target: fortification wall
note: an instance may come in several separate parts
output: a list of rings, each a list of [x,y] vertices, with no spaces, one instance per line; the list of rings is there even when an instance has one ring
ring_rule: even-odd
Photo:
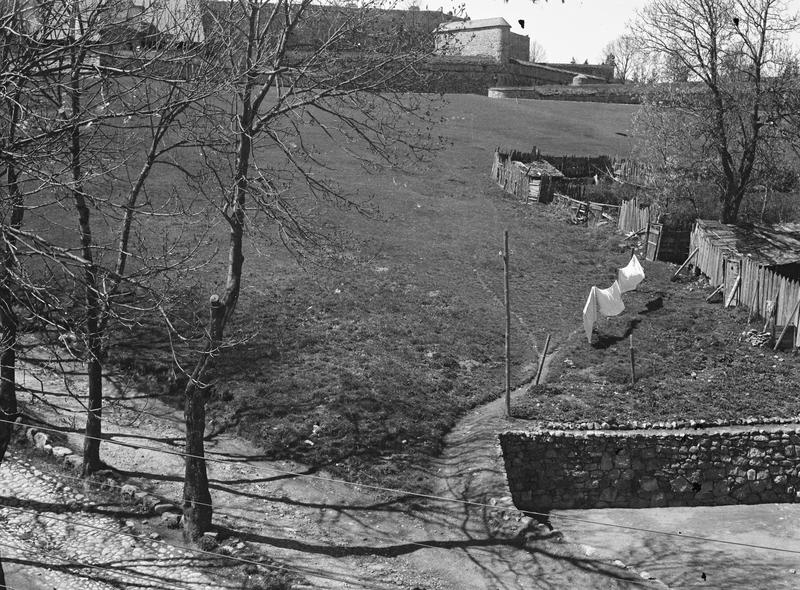
[[[489,97],[542,100],[553,100],[626,104],[641,104],[642,90],[632,85],[605,84],[574,86],[566,86],[554,84],[549,80],[545,80],[537,73],[532,84],[522,84],[515,86],[490,88],[487,93]]]
[[[686,432],[665,431],[529,432],[508,432],[499,434],[509,485],[515,505],[521,510],[539,511],[557,508],[643,507],[748,504],[797,501],[800,488],[800,429],[749,429],[733,428]]]
[[[509,32],[509,41],[508,54],[506,55],[506,59],[516,59],[526,61],[530,58],[530,38],[527,36]]]
[[[454,93],[466,93],[486,95],[488,88],[503,81],[513,80],[506,67],[490,58],[438,58],[430,60],[425,67],[426,73],[414,90],[425,92]]]
[[[601,78],[609,82],[613,79],[614,73],[614,66],[609,64],[589,64],[567,63],[548,63],[549,66],[568,70],[577,74],[584,74]]]
[[[461,30],[455,30],[444,33],[436,34],[436,50],[443,55],[450,56],[475,57],[485,57],[500,62],[505,60],[509,45],[510,31],[508,27],[488,27],[484,28],[472,28]]]

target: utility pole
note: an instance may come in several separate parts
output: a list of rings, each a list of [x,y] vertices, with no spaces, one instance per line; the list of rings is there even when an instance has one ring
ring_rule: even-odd
[[[510,338],[511,318],[509,288],[509,259],[508,236],[508,230],[504,230],[504,248],[503,252],[504,272],[504,294],[506,318],[505,333],[505,387],[506,409],[507,417],[511,417],[511,398],[510,394],[511,384],[511,361]]]

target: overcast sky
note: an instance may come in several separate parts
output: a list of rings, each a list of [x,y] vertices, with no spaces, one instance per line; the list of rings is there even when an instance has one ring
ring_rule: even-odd
[[[572,57],[582,63],[587,58],[591,64],[601,61],[604,46],[624,32],[627,20],[633,17],[636,8],[643,5],[643,0],[564,0],[538,0],[534,3],[528,0],[432,0],[417,0],[421,9],[437,10],[440,6],[446,12],[464,4],[468,15],[473,19],[504,17],[512,27],[512,31],[527,35],[545,48],[547,62],[569,62]],[[521,18],[526,22],[523,30],[518,22]]]
[[[440,8],[447,12],[463,5],[471,19],[502,17],[512,26],[512,31],[527,35],[541,44],[546,52],[546,62],[569,62],[573,57],[580,63],[588,59],[590,63],[599,63],[604,58],[603,49],[606,44],[625,32],[627,22],[635,16],[636,9],[644,5],[647,0],[563,0],[509,0],[406,0],[410,4],[417,4],[423,9],[436,10]],[[800,47],[800,30],[792,37],[796,47]],[[800,10],[800,1],[791,0],[788,5]],[[521,19],[526,22],[523,30],[517,22]]]

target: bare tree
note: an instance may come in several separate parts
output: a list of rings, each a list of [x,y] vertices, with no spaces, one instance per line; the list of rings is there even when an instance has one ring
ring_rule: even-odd
[[[644,74],[646,58],[642,53],[636,39],[631,35],[627,34],[623,34],[606,45],[603,50],[603,58],[608,62],[613,56],[613,62],[615,66],[614,76],[616,80],[623,83],[630,81],[639,81]]]
[[[214,206],[228,227],[227,262],[223,292],[211,294],[209,316],[201,354],[190,371],[185,391],[186,447],[184,493],[184,535],[194,540],[209,528],[213,516],[204,453],[205,408],[214,380],[216,358],[238,337],[228,334],[241,292],[246,236],[256,230],[260,241],[268,232],[301,258],[312,249],[327,251],[335,245],[321,223],[311,217],[322,202],[359,211],[361,205],[329,180],[332,175],[320,153],[319,141],[358,160],[366,171],[407,164],[425,156],[437,142],[431,134],[432,99],[403,91],[415,87],[422,65],[433,49],[432,39],[415,38],[414,42],[380,29],[380,1],[343,6],[312,4],[310,0],[281,0],[268,4],[248,0],[209,4],[206,35],[218,43],[213,51],[226,65],[230,82],[226,94],[218,98],[216,111],[208,111],[207,124],[216,130],[217,139],[202,150],[205,174],[196,187]]]
[[[145,304],[137,298],[154,293],[148,283],[177,263],[163,256],[152,258],[145,239],[136,240],[136,220],[155,213],[158,208],[147,195],[146,184],[153,168],[187,145],[186,139],[172,132],[209,93],[204,76],[206,65],[190,23],[160,7],[157,14],[145,11],[131,17],[126,4],[55,2],[44,5],[20,6],[19,26],[5,29],[18,62],[25,58],[26,71],[17,66],[7,77],[16,85],[23,79],[27,85],[23,102],[11,96],[20,90],[10,83],[4,88],[9,125],[16,120],[24,124],[28,134],[5,159],[7,181],[5,188],[20,213],[3,222],[6,252],[13,252],[13,287],[18,301],[37,317],[45,335],[48,330],[75,334],[77,345],[68,347],[68,354],[86,363],[88,380],[86,430],[83,467],[85,476],[103,467],[100,452],[103,399],[103,366],[110,346],[109,332],[116,327],[132,326]],[[155,40],[142,34],[142,25],[155,21],[168,25]],[[13,320],[2,317],[9,344],[3,351],[12,350]],[[77,237],[65,229],[65,211],[73,214]],[[22,212],[26,211],[30,227],[21,227]],[[20,260],[31,261],[26,271]],[[11,262],[4,267],[11,278]],[[13,139],[13,129],[3,139]]]
[[[547,58],[547,54],[545,49],[542,44],[535,40],[530,40],[530,49],[529,60],[535,63],[540,62],[544,62]]]
[[[686,131],[680,150],[702,162],[709,178],[717,187],[721,222],[736,223],[742,198],[757,178],[759,155],[783,134],[793,109],[795,81],[790,70],[796,59],[785,42],[788,34],[798,29],[798,20],[784,0],[653,0],[639,13],[632,32],[643,50],[661,56],[678,78],[695,83],[689,87],[665,87],[647,107],[653,109],[671,109],[687,120]]]

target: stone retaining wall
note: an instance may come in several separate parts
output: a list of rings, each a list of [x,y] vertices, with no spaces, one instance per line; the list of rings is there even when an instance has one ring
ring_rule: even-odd
[[[543,82],[537,79],[533,86],[521,84],[516,86],[498,87],[489,88],[487,93],[490,98],[502,98],[573,101],[582,102],[595,102],[625,104],[641,104],[641,91],[632,85],[608,84],[574,86],[552,85],[537,85]]]
[[[745,430],[711,429],[705,431],[683,432],[508,432],[499,434],[509,485],[515,505],[521,510],[538,511],[559,508],[643,507],[748,504],[797,501],[800,488],[800,429]]]

